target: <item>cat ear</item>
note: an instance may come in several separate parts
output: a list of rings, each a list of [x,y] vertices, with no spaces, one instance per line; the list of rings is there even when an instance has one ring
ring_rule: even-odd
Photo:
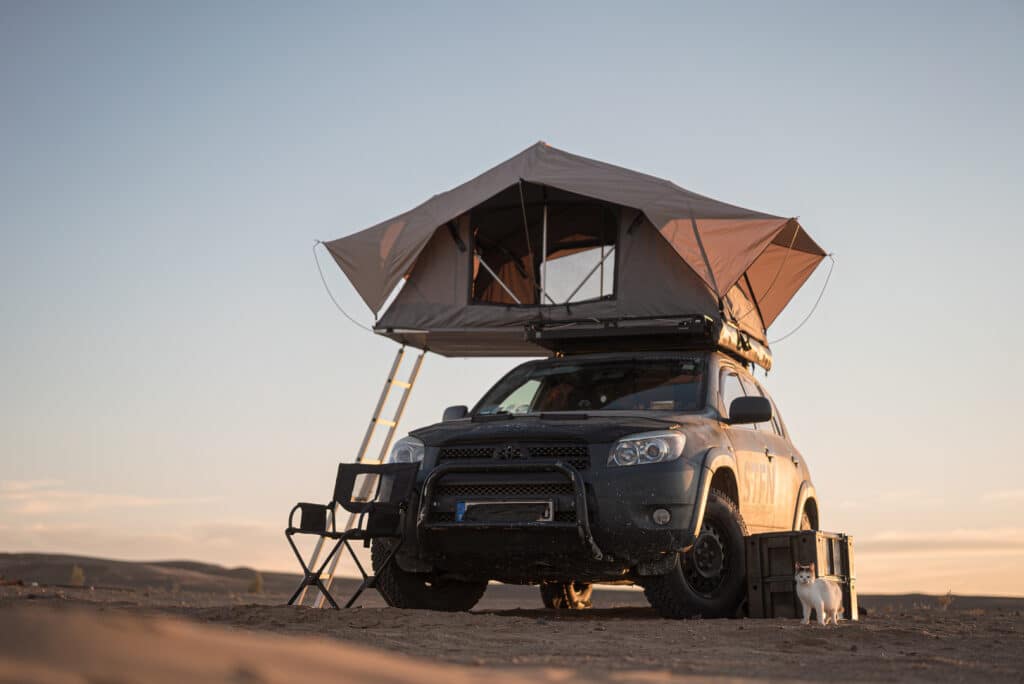
[[[801,565],[799,563],[795,563],[795,570],[798,571],[801,569]]]
[[[808,565],[809,569],[813,572],[815,568],[815,564],[813,562]]]

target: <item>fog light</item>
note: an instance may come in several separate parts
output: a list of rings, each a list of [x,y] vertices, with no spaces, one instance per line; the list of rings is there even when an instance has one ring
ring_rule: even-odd
[[[654,523],[660,526],[668,524],[671,519],[671,515],[669,511],[662,508],[655,509],[652,514],[652,519]]]

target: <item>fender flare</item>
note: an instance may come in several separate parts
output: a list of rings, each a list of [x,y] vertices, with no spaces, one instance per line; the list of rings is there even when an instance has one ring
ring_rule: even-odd
[[[734,455],[729,451],[723,448],[713,447],[705,453],[698,489],[698,495],[693,516],[691,522],[691,532],[695,540],[699,535],[714,473],[721,468],[725,468],[731,471],[738,484],[739,482],[737,465]]]
[[[816,491],[813,485],[810,481],[804,481],[801,486],[797,498],[797,503],[794,512],[792,530],[800,530],[801,516],[805,505],[808,500],[813,500],[816,505],[818,516],[817,525],[820,530],[821,526],[821,513],[820,506],[817,505],[817,500]]]

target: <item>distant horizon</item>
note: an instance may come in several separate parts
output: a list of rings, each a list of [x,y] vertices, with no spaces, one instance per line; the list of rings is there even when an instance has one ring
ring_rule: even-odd
[[[0,555],[19,556],[40,556],[146,565],[154,565],[178,563],[189,563],[219,568],[227,571],[246,570],[263,573],[294,576],[297,580],[301,578],[301,570],[296,569],[286,570],[276,570],[244,565],[229,566],[214,562],[183,558],[172,558],[159,560],[151,559],[134,560],[130,559],[35,551],[26,552],[18,551],[0,551]],[[906,591],[898,592],[865,592],[858,589],[858,595],[878,597],[891,596],[919,596],[939,597],[944,596],[951,592],[953,596],[977,598],[1003,598],[1007,599],[1024,598],[1022,594],[979,594],[949,590],[941,592]],[[636,585],[598,584],[602,590],[617,591],[641,591]],[[359,575],[354,572],[341,572],[336,576],[348,579],[358,579]],[[491,580],[491,584],[509,584],[496,580]],[[88,575],[86,575],[86,584],[88,584]],[[349,568],[338,568],[343,571]],[[524,586],[513,584],[509,586]]]

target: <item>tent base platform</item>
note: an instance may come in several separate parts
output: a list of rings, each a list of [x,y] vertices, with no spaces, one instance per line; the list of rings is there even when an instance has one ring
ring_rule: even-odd
[[[588,320],[547,324],[534,323],[526,327],[527,340],[562,355],[616,351],[656,351],[718,349],[746,362],[756,364],[769,371],[772,366],[772,356],[769,348],[736,328],[732,324],[701,315],[649,319]]]
[[[376,332],[400,343],[448,356],[529,357],[609,352],[720,350],[744,362],[755,364],[767,370],[772,368],[772,355],[768,346],[744,333],[731,323],[698,314],[692,315],[660,317],[601,319],[595,318],[529,322],[524,325],[482,329],[476,328],[433,330],[405,330],[379,327]]]

